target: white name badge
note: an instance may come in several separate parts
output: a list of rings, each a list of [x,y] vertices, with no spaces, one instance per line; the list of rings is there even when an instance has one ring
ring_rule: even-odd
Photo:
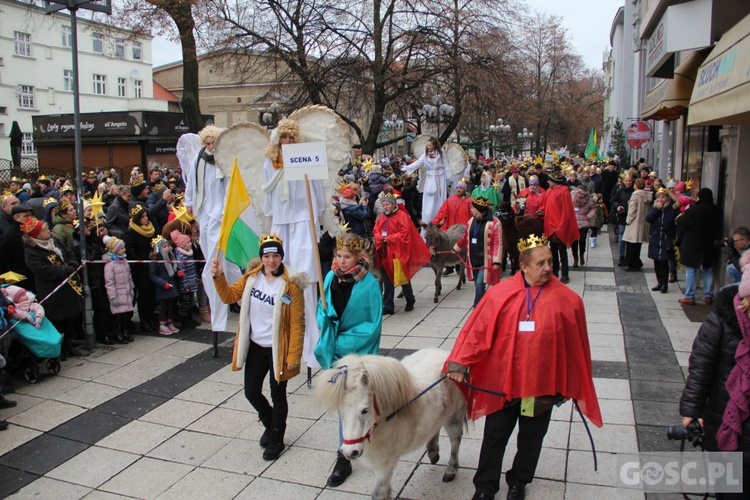
[[[381,234],[382,237],[386,237],[387,235],[387,231],[382,231]]]
[[[472,244],[477,244],[477,238],[472,238],[471,241]]]
[[[283,293],[281,298],[282,302],[287,305],[291,304],[293,298],[285,293]]]
[[[581,211],[580,210],[580,207],[574,207],[574,211],[577,212]]]
[[[534,332],[535,330],[535,321],[519,321],[519,331],[522,332]]]

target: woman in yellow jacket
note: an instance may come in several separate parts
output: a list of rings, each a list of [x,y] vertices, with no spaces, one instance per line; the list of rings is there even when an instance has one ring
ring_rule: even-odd
[[[307,276],[303,273],[296,273],[282,264],[284,254],[283,243],[277,234],[261,236],[259,253],[260,259],[251,260],[243,277],[229,287],[218,258],[212,262],[212,274],[217,292],[222,301],[228,304],[241,300],[239,329],[236,335],[232,369],[238,371],[245,365],[244,386],[245,396],[258,413],[260,421],[266,429],[260,440],[264,460],[276,460],[284,449],[283,441],[288,411],[286,392],[287,381],[300,373],[300,367],[305,331],[305,316],[303,290],[307,285]],[[272,406],[261,391],[267,373],[271,373],[270,382]]]

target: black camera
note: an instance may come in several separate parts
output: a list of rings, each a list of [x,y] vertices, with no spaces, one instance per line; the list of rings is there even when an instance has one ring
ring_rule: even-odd
[[[704,433],[703,429],[698,420],[695,419],[686,427],[681,424],[678,424],[667,427],[667,438],[671,440],[676,440],[689,441],[695,448],[703,443]]]

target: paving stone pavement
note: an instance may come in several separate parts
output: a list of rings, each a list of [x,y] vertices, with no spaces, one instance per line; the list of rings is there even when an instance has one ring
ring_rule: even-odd
[[[337,439],[336,416],[324,414],[313,402],[306,380],[301,376],[289,382],[289,418],[285,452],[276,462],[263,461],[258,443],[262,429],[242,390],[243,376],[229,367],[233,334],[221,334],[220,358],[212,358],[211,332],[198,329],[168,337],[140,335],[127,346],[99,347],[90,357],[67,360],[58,376],[45,377],[31,386],[16,378],[15,408],[0,411],[0,417],[12,425],[0,435],[0,497],[74,499],[157,498],[317,499],[326,500],[369,497],[374,476],[354,461],[354,473],[339,489],[325,486],[334,462]],[[655,276],[644,251],[644,273],[627,273],[614,265],[617,251],[604,233],[596,248],[587,250],[586,266],[571,269],[571,288],[584,297],[596,385],[605,424],[602,429],[592,428],[600,470],[594,472],[590,444],[584,427],[569,403],[555,410],[534,482],[526,488],[528,499],[643,499],[643,492],[618,488],[616,465],[618,453],[677,449],[666,439],[664,426],[679,422],[677,404],[683,385],[689,351],[700,324],[689,320],[677,302],[681,292],[674,285],[666,295],[649,291]],[[432,272],[425,268],[413,280],[417,301],[414,311],[405,313],[403,299],[397,301],[397,313],[384,319],[381,353],[399,358],[425,347],[451,348],[471,309],[474,286],[455,291],[455,277],[444,278],[444,294],[437,305],[433,303]],[[432,466],[422,449],[402,457],[392,479],[393,494],[402,499],[470,499],[473,493],[472,479],[481,442],[483,422],[470,423],[459,456],[461,467],[454,483],[440,482],[448,453]],[[515,437],[511,438],[503,467],[509,469],[515,450]],[[230,331],[237,327],[236,315],[230,316]],[[497,498],[504,498],[507,489],[503,482]],[[440,444],[446,450],[450,446],[444,435]]]

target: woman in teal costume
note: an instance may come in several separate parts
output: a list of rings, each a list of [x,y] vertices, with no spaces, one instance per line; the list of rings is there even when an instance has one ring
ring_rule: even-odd
[[[493,185],[493,181],[491,173],[488,171],[484,171],[481,176],[481,184],[472,191],[471,197],[474,199],[481,197],[488,199],[492,205],[490,213],[493,213],[499,209],[502,201],[502,196]]]
[[[324,282],[326,309],[319,300],[317,312],[317,321],[320,331],[320,338],[314,350],[315,357],[323,369],[328,369],[344,356],[350,354],[366,355],[378,353],[382,326],[382,298],[380,285],[377,279],[368,272],[369,264],[363,253],[364,240],[353,234],[349,234],[337,238],[335,261]],[[327,482],[331,486],[340,486],[352,472],[351,463],[339,452],[334,469]],[[339,424],[339,446],[343,441],[340,422]]]

